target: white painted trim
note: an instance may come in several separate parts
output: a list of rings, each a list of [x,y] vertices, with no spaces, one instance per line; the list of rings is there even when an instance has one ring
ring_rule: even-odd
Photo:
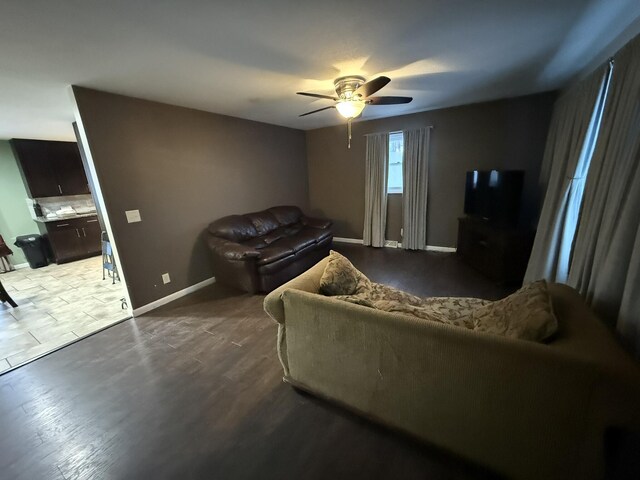
[[[131,298],[127,281],[126,280],[126,270],[122,265],[116,238],[113,231],[105,199],[102,192],[100,181],[92,154],[90,144],[73,90],[73,86],[68,85],[68,92],[71,102],[75,121],[76,121],[78,132],[81,138],[87,163],[89,174],[93,181],[95,198],[99,205],[97,206],[101,211],[103,220],[105,224],[104,227],[107,232],[115,258],[116,265],[118,270],[118,276],[123,287],[123,293],[127,303],[127,310],[130,315],[133,315]]]
[[[133,316],[137,317],[187,295],[212,284],[216,281],[214,276],[205,280],[181,290],[173,293],[150,303],[133,310]]]
[[[458,249],[455,247],[451,247],[439,246],[427,245],[425,250],[428,251],[455,253]],[[359,239],[339,237],[334,237],[334,241],[341,243],[358,244],[363,244],[363,240]],[[402,243],[398,242],[396,247],[389,243],[390,241],[386,240],[384,246],[387,248],[402,248]]]
[[[29,267],[29,263],[27,262],[19,264],[17,264],[13,265],[14,269],[19,270],[19,269],[23,269]]]
[[[341,243],[361,244],[363,244],[363,240],[361,239],[348,238],[340,237],[334,237],[333,240],[334,241]]]
[[[444,252],[450,253],[454,253],[458,250],[457,249],[456,247],[433,246],[429,245],[426,248],[427,251]]]

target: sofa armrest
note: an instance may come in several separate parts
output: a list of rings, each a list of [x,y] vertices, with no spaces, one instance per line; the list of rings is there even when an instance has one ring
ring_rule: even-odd
[[[332,225],[332,221],[327,219],[322,219],[304,216],[302,216],[301,220],[303,225],[315,228],[323,229],[327,229]]]
[[[305,272],[279,287],[271,292],[265,297],[263,306],[266,313],[274,320],[278,323],[284,324],[284,306],[282,298],[283,292],[289,289],[293,289],[305,291],[311,293],[318,293],[320,285],[320,281],[329,257],[325,257],[314,266]]]
[[[246,260],[252,258],[256,258],[260,257],[260,252],[257,250],[245,245],[219,238],[219,237],[210,236],[207,240],[207,243],[211,251],[219,256],[229,260]]]

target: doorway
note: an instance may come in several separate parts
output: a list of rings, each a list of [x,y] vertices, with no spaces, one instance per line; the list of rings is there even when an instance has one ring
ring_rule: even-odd
[[[130,302],[108,227],[99,188],[83,154],[81,142],[66,142],[23,139],[0,142],[0,233],[5,241],[1,250],[0,281],[10,301],[0,302],[0,373],[6,372],[131,317]]]

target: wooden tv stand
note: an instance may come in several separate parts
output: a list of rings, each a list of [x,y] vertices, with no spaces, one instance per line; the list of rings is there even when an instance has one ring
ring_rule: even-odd
[[[479,218],[461,217],[459,222],[457,252],[464,261],[492,280],[499,283],[521,284],[524,276],[533,244],[534,232],[513,227],[496,226]]]

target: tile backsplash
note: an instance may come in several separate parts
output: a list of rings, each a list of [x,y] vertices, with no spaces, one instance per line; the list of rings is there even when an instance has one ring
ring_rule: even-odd
[[[53,197],[37,198],[37,201],[41,207],[44,217],[48,214],[54,214],[58,211],[66,207],[71,207],[76,213],[80,214],[92,212],[96,212],[96,207],[90,194],[84,195],[62,196]]]

